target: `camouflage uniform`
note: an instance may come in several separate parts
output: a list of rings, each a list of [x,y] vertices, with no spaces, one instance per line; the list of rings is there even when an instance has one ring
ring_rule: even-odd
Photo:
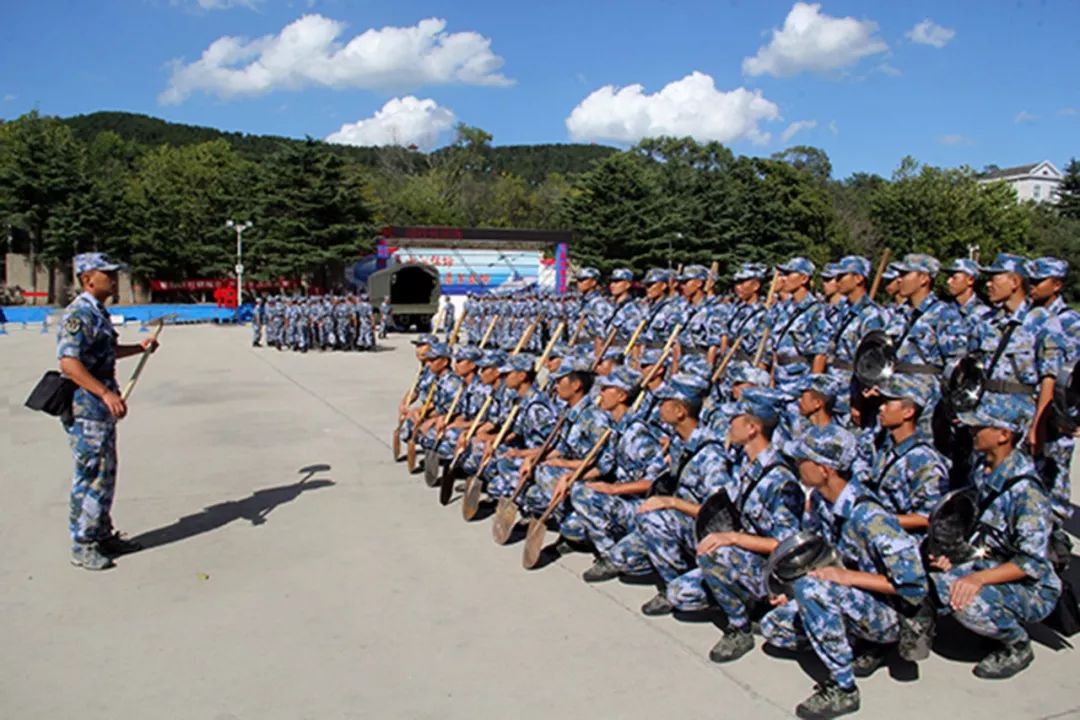
[[[777,647],[797,649],[800,640],[806,637],[838,686],[844,689],[854,688],[853,659],[850,636],[877,643],[890,643],[898,641],[900,620],[893,603],[900,601],[916,606],[922,603],[928,592],[927,580],[916,541],[879,502],[855,481],[846,485],[830,508],[830,517],[820,521],[847,568],[886,576],[897,592],[897,598],[887,598],[872,592],[806,575],[794,582],[794,598],[770,612],[762,619],[761,630],[767,642]],[[806,434],[795,451],[795,457],[830,465],[842,472],[849,467],[856,450],[846,442],[837,442],[827,428],[815,428]]]
[[[770,341],[773,363],[775,387],[790,393],[796,393],[803,377],[809,374],[814,356],[828,353],[830,333],[824,306],[809,292],[802,300],[790,306],[781,324],[773,324],[774,332]],[[804,258],[795,258],[782,266],[781,269],[813,275],[814,265]]]

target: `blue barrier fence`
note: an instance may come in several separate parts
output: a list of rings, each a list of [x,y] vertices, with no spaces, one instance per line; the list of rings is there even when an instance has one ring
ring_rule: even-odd
[[[237,310],[230,308],[220,308],[209,305],[183,304],[150,304],[148,305],[108,305],[107,310],[113,315],[123,316],[126,322],[144,323],[165,316],[172,316],[169,320],[169,324],[210,323],[233,323],[237,321]],[[58,308],[44,307],[5,306],[0,309],[6,322],[10,324],[41,324],[46,317],[60,312]],[[251,318],[251,305],[241,306],[239,316],[241,323]]]

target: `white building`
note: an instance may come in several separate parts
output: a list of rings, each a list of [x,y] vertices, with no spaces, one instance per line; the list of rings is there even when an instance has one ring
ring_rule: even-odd
[[[1002,181],[1012,186],[1016,190],[1018,202],[1033,201],[1038,203],[1047,202],[1056,202],[1058,198],[1058,189],[1063,179],[1062,173],[1048,160],[1039,163],[995,170],[980,177],[980,182],[985,183]]]

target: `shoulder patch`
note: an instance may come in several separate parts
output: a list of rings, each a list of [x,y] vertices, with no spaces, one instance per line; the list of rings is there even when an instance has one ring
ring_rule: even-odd
[[[82,326],[80,319],[75,315],[71,316],[65,321],[64,326],[65,331],[71,334],[79,332]]]

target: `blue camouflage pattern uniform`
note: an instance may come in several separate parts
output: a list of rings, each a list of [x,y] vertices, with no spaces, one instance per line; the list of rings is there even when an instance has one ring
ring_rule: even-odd
[[[885,329],[886,317],[881,307],[866,294],[853,303],[847,300],[839,306],[831,327],[829,357],[827,373],[838,381],[844,390],[837,395],[834,413],[842,422],[851,414],[850,393],[846,391],[852,385],[855,354],[862,339],[868,332]],[[870,261],[858,256],[847,256],[838,263],[841,272],[861,275],[866,279],[870,271]]]
[[[571,315],[575,325],[584,316],[585,322],[575,344],[589,343],[597,339],[604,339],[606,335],[606,330],[613,314],[614,309],[609,300],[598,290],[594,289],[584,295],[580,299],[580,305]],[[599,278],[599,272],[594,268],[582,268],[577,275],[578,280]],[[570,328],[568,332],[573,333],[574,328]]]
[[[802,490],[792,470],[784,464],[775,448],[770,445],[751,462],[744,465],[739,474],[739,495],[732,500],[739,509],[740,528],[744,532],[781,541],[799,530],[804,498]],[[765,598],[764,573],[767,557],[735,546],[726,546],[697,558],[709,591],[724,613],[732,630],[750,631],[749,607]]]
[[[111,509],[114,497],[117,470],[116,421],[102,400],[80,387],[74,391],[71,417],[64,420],[74,465],[69,507],[69,530],[74,544],[98,542],[112,533]],[[107,310],[89,292],[83,292],[68,305],[58,328],[57,343],[57,359],[74,358],[80,360],[91,374],[113,392],[120,392],[115,377],[117,337]],[[75,257],[76,275],[92,269],[119,268],[100,253],[88,253]]]
[[[519,448],[540,448],[557,422],[556,413],[547,395],[533,385],[519,401],[520,409],[510,430],[516,439],[515,446]],[[484,473],[484,478],[487,482],[487,492],[492,498],[509,497],[514,492],[518,479],[518,474],[523,463],[521,459],[506,457],[504,453],[490,463]]]
[[[604,494],[591,489],[579,482],[572,487],[570,494],[571,504],[579,520],[584,536],[576,539],[591,541],[597,553],[602,557],[608,558],[614,545],[630,532],[643,496]],[[646,424],[628,410],[619,421],[612,423],[613,436],[609,442],[614,446],[612,472],[600,479],[616,483],[625,483],[643,480],[653,481],[666,471],[661,445]]]
[[[778,311],[777,318],[780,322],[772,322],[773,332],[769,342],[773,364],[775,387],[790,393],[797,393],[803,377],[809,374],[814,357],[828,353],[830,333],[824,305],[808,292],[803,299],[797,302],[793,300],[782,310]],[[814,273],[814,264],[805,258],[794,258],[780,267],[781,271],[800,272],[812,277]]]
[[[654,302],[643,298],[642,309],[647,321],[645,329],[639,339],[652,347],[658,347],[665,343],[677,324],[681,322],[680,307],[680,298],[664,295]],[[647,286],[660,282],[667,283],[673,276],[672,271],[653,267],[646,275],[645,282]]]
[[[980,511],[975,531],[968,541],[977,552],[976,559],[954,566],[947,572],[931,572],[931,578],[944,612],[950,612],[963,626],[980,635],[1009,643],[1027,640],[1025,624],[1041,621],[1053,610],[1061,590],[1061,582],[1047,556],[1051,527],[1050,502],[1031,457],[1017,448],[996,468],[991,470],[985,460],[974,465],[971,479],[977,491]],[[974,572],[994,567],[1005,562],[1015,563],[1027,576],[1019,582],[983,586],[973,600],[961,611],[954,611],[949,604],[950,589],[957,580]],[[968,425],[1005,427],[1021,436],[1030,418],[1019,408],[997,399],[983,400],[975,411],[960,414],[960,421]]]
[[[266,324],[266,300],[260,297],[255,303],[253,307],[252,320],[252,344],[256,346],[260,345],[263,337],[263,329]]]
[[[848,482],[829,510],[829,517],[820,521],[847,569],[886,576],[898,594],[893,598],[806,575],[794,582],[794,595],[787,603],[772,610],[761,621],[762,634],[772,646],[796,650],[802,637],[807,639],[837,685],[846,689],[854,688],[852,636],[876,643],[893,643],[899,639],[900,616],[894,608],[894,602],[905,602],[913,606],[920,605],[928,594],[928,582],[915,538],[902,529],[894,516],[857,482]],[[826,464],[843,471],[849,468],[855,452],[849,443],[835,443],[828,428],[815,428],[804,436],[795,453],[796,457]]]
[[[960,314],[967,324],[969,329],[969,335],[974,333],[981,322],[994,310],[984,303],[974,292],[964,303],[955,303]],[[970,259],[959,258],[954,260],[943,269],[951,275],[959,272],[969,275],[977,282],[982,272],[978,263]]]

